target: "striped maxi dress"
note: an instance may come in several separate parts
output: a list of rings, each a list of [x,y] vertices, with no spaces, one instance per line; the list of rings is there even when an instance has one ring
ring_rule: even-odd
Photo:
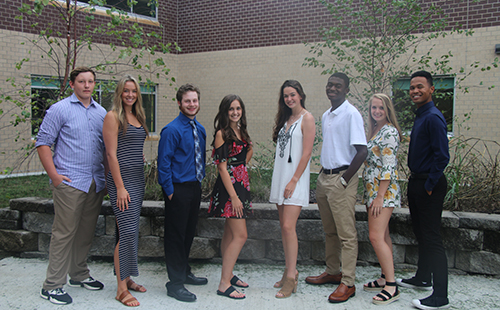
[[[137,260],[138,254],[139,220],[145,189],[143,151],[144,142],[146,137],[146,133],[142,126],[138,128],[128,123],[127,133],[124,135],[121,129],[118,134],[117,157],[119,163],[121,176],[125,187],[130,196],[130,201],[127,210],[121,211],[116,207],[117,191],[110,171],[107,176],[107,187],[112,206],[116,219],[117,224],[116,235],[116,244],[120,240],[119,249],[120,278],[123,280],[130,276],[139,276]]]

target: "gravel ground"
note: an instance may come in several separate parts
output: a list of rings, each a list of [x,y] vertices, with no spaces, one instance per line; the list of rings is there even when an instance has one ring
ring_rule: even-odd
[[[387,306],[377,306],[370,303],[374,292],[366,292],[362,290],[363,283],[373,280],[379,275],[379,269],[375,267],[357,267],[356,296],[341,304],[330,304],[326,299],[337,286],[333,285],[314,286],[306,284],[304,280],[307,275],[318,275],[324,271],[324,266],[312,265],[299,265],[300,274],[298,292],[287,299],[277,299],[273,296],[278,291],[271,286],[281,278],[283,266],[259,264],[236,264],[235,273],[251,285],[244,290],[247,296],[245,300],[234,300],[216,295],[216,291],[220,274],[220,265],[212,263],[192,263],[194,273],[199,276],[207,276],[209,281],[205,286],[185,286],[198,296],[195,303],[184,303],[167,296],[164,285],[167,279],[164,265],[157,262],[145,262],[140,264],[140,276],[134,279],[149,290],[145,293],[132,293],[141,303],[140,309],[252,309],[336,309],[414,309],[411,305],[411,299],[426,297],[430,292],[401,288],[401,299]],[[8,257],[0,260],[0,274],[3,284],[3,288],[0,293],[0,309],[126,309],[123,305],[114,299],[116,292],[116,284],[112,264],[107,262],[89,262],[92,276],[104,283],[106,287],[101,291],[91,291],[81,288],[64,287],[73,298],[73,303],[65,306],[57,306],[39,297],[40,288],[45,276],[48,261],[39,259],[25,259]],[[473,275],[449,274],[449,295],[452,309],[500,309],[499,280],[492,277]],[[414,273],[410,270],[396,270],[396,277],[409,277]]]

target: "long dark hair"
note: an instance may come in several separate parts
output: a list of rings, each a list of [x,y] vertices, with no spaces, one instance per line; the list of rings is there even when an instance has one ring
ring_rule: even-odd
[[[306,96],[301,85],[298,81],[294,80],[286,80],[283,84],[280,89],[280,95],[278,103],[278,110],[277,114],[275,118],[275,125],[273,129],[273,134],[272,138],[274,142],[277,142],[277,139],[279,132],[291,115],[293,111],[285,104],[284,99],[283,92],[286,87],[291,87],[295,89],[302,99],[301,100],[301,106],[305,109],[305,104]]]
[[[216,134],[220,129],[222,132],[223,138],[225,142],[234,142],[238,140],[236,135],[230,126],[229,113],[229,109],[232,102],[236,100],[240,103],[241,109],[241,117],[239,121],[240,131],[241,138],[248,143],[252,142],[247,131],[247,126],[245,106],[241,98],[238,95],[230,94],[224,97],[221,102],[219,106],[219,111],[214,120],[214,134],[212,144],[214,147]]]

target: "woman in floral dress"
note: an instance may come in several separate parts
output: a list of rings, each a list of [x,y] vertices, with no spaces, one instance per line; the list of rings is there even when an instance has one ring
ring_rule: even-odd
[[[387,304],[399,299],[399,292],[395,282],[393,261],[392,244],[389,233],[389,221],[394,208],[400,208],[400,189],[398,184],[397,155],[401,133],[395,114],[394,108],[391,100],[386,94],[374,94],[369,102],[368,135],[367,149],[368,153],[363,173],[364,191],[363,201],[366,205],[368,215],[369,237],[383,271],[380,278],[363,286],[365,291],[382,291],[372,298],[374,304]]]
[[[209,216],[226,218],[221,244],[222,266],[221,279],[216,294],[235,299],[243,299],[246,295],[234,289],[233,285],[240,287],[248,287],[248,285],[232,273],[240,252],[247,239],[246,219],[248,215],[252,213],[252,205],[250,199],[250,192],[249,179],[246,165],[250,160],[253,153],[250,137],[248,136],[244,103],[238,95],[226,95],[219,106],[219,111],[214,121],[215,132],[213,144],[213,159],[219,173],[212,194],[208,212]]]

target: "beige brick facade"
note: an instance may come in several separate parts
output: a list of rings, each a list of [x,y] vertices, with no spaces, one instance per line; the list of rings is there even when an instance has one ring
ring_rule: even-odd
[[[213,132],[213,123],[220,101],[226,94],[233,93],[240,95],[246,105],[249,133],[254,141],[269,144],[277,106],[279,88],[285,79],[295,79],[301,82],[307,95],[306,108],[318,119],[329,106],[324,89],[328,77],[320,75],[319,69],[302,67],[303,59],[308,56],[308,49],[302,44],[287,45],[172,55],[168,56],[168,65],[171,69],[171,75],[176,77],[178,86],[185,83],[195,83],[201,90],[201,110],[197,118],[207,129],[207,144],[211,144]],[[455,115],[460,118],[473,109],[471,120],[467,123],[472,129],[462,133],[468,136],[498,141],[500,137],[500,128],[497,124],[500,113],[500,72],[497,67],[489,71],[481,71],[477,69],[464,81],[464,86],[470,86],[469,93],[465,94],[456,89],[455,106]],[[461,66],[468,70],[471,63],[478,61],[483,65],[495,60],[494,45],[500,43],[500,27],[477,28],[473,36],[458,35],[449,36],[432,42],[435,55],[440,55],[450,50],[454,56],[451,60],[451,65],[458,71]],[[51,74],[46,63],[41,62],[36,54],[29,56],[32,60],[25,65],[21,71],[15,70],[15,63],[27,55],[27,46],[19,44],[25,35],[14,31],[0,30],[0,49],[3,55],[0,61],[0,86],[3,90],[10,89],[5,80],[9,77],[15,77],[20,83],[24,74]],[[0,170],[13,166],[18,155],[14,151],[30,141],[29,126],[24,124],[15,128],[9,127],[10,117],[14,110],[3,101],[0,105],[4,112],[0,119]],[[156,157],[157,137],[161,128],[178,115],[177,103],[171,100],[175,95],[175,90],[163,81],[158,81],[156,116],[157,132],[146,142],[145,153],[147,160]],[[100,60],[98,54],[87,53],[80,61],[79,65],[91,65]],[[28,166],[21,167],[20,171],[40,172],[41,168],[36,157]],[[21,132],[21,137],[26,140],[17,143],[13,141],[17,131]],[[423,44],[420,48],[421,52],[427,50],[432,46]],[[487,85],[497,85],[491,90],[487,90]],[[478,86],[481,80],[485,86]]]

